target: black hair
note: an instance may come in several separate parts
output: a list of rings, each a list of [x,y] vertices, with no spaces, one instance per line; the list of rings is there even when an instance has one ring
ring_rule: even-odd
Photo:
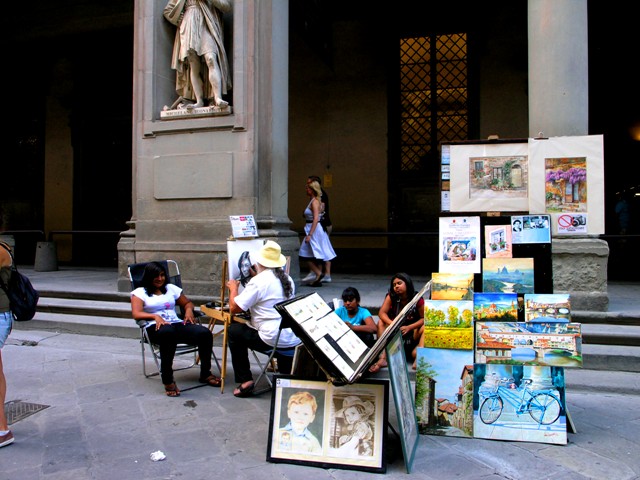
[[[322,182],[319,176],[314,175],[310,175],[308,178],[309,180],[318,182],[319,185],[322,186]]]
[[[169,280],[169,276],[163,264],[159,262],[150,262],[145,266],[141,282],[142,287],[146,290],[147,295],[152,296],[155,292],[156,288],[153,283],[153,280],[158,277],[161,273],[165,273],[165,281],[160,289],[163,294],[167,292],[166,286]]]
[[[408,274],[400,272],[402,273],[397,273],[391,278],[389,291],[389,295],[392,301],[399,301],[400,299],[394,290],[393,285],[395,279],[400,279],[405,283],[406,287],[406,298],[409,300],[413,299],[416,293],[415,288],[413,282],[411,278]]]
[[[343,300],[349,300],[353,298],[359,303],[360,301],[360,295],[357,289],[353,287],[348,287],[343,290],[343,291],[341,296]]]
[[[271,268],[271,269],[282,285],[284,296],[287,300],[291,296],[293,292],[293,288],[288,276],[284,271],[282,267],[275,268]]]

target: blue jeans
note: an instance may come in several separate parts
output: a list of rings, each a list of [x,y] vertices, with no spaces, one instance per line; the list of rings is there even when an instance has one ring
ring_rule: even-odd
[[[11,312],[4,312],[0,313],[0,349],[3,347],[12,329],[13,321],[13,316]]]

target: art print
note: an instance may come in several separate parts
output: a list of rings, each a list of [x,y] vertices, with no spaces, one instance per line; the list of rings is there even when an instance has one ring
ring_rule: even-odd
[[[510,258],[513,256],[512,251],[512,230],[511,225],[485,225],[485,257],[490,258],[495,257]]]
[[[473,351],[427,348],[419,348],[417,354],[416,389],[416,409],[420,434],[465,437],[473,437]]]
[[[570,294],[526,294],[524,297],[525,321],[530,322],[541,322],[545,323],[554,322],[571,322]]]
[[[478,250],[480,243],[480,217],[441,217],[439,221],[439,237],[441,252],[439,264],[439,271],[445,273],[479,273],[480,269],[480,256]]]
[[[382,473],[386,472],[386,460],[383,453],[388,417],[388,381],[368,380],[355,384],[339,387],[327,382],[303,380],[294,377],[276,375],[272,399],[267,460],[276,463],[291,463],[322,467],[351,469]]]
[[[551,238],[550,215],[523,215],[521,216],[511,216],[511,222],[512,240],[514,244],[537,243],[551,243]]]
[[[560,444],[567,444],[567,434],[566,411],[564,397],[564,369],[560,367],[493,365],[474,364],[474,399],[473,403],[474,419],[473,431],[474,437],[496,440],[519,441]]]
[[[474,288],[474,275],[471,273],[449,273],[433,272],[431,278],[432,283],[431,290],[431,300],[472,300]]]
[[[582,351],[581,324],[564,322],[479,322],[475,323],[476,331],[475,363],[495,363],[519,365],[575,367],[583,367]]]
[[[424,310],[425,322],[423,335],[424,347],[473,350],[473,301],[433,300],[425,300]]]
[[[513,143],[491,144],[487,143],[451,145],[451,212],[483,212],[490,211],[509,212],[528,211],[530,174],[528,147],[526,143]]]
[[[534,265],[533,258],[485,258],[482,262],[482,288],[483,292],[488,293],[500,292],[505,293],[534,293]]]

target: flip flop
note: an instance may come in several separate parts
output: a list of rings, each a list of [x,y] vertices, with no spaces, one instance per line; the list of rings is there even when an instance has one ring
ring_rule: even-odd
[[[199,379],[200,383],[205,383],[213,387],[220,387],[222,383],[222,379],[212,374],[209,375],[209,376],[203,379]]]
[[[234,390],[234,396],[239,398],[243,398],[247,397],[252,396],[252,395],[255,385],[253,382],[252,384],[246,387],[244,387],[240,384],[235,388],[238,390],[237,394]]]
[[[173,383],[164,385],[165,390],[165,394],[169,397],[176,397],[180,396],[180,391],[177,386],[175,382]]]

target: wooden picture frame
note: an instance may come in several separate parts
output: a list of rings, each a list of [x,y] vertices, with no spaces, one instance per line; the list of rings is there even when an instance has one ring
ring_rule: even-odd
[[[387,345],[386,349],[391,387],[395,402],[398,426],[407,473],[411,473],[411,469],[418,446],[419,436],[414,397],[409,378],[403,343],[402,334],[398,332]]]
[[[276,375],[274,379],[267,450],[267,461],[274,463],[288,463],[328,468],[350,469],[378,473],[386,473],[385,443],[388,421],[389,382],[385,380],[372,379],[349,385],[337,386],[325,381],[306,380],[288,375]]]

